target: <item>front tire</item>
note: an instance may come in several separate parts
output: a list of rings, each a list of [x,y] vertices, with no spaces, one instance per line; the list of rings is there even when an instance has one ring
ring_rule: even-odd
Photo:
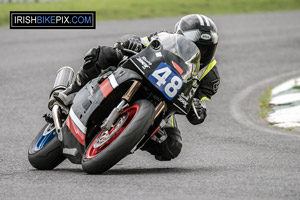
[[[83,170],[90,174],[97,174],[105,172],[113,166],[128,154],[142,138],[151,125],[154,117],[154,107],[152,103],[146,100],[139,100],[131,106],[124,110],[114,126],[111,130],[104,132],[101,129],[98,134],[95,136],[86,149],[82,161],[82,166]]]
[[[52,125],[47,123],[40,131],[32,142],[29,148],[28,153],[28,159],[31,165],[35,168],[41,170],[52,170],[62,162],[65,160],[60,143],[55,133],[55,129]]]

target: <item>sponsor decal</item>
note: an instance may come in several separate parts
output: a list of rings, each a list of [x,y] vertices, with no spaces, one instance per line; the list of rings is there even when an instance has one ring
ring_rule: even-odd
[[[178,97],[178,101],[182,103],[184,108],[186,108],[187,104],[188,106],[188,102],[190,98],[189,94],[188,96],[184,96],[186,95],[182,92]]]
[[[145,56],[143,56],[141,57],[136,58],[137,61],[142,64],[142,68],[145,70],[146,69],[150,69],[150,67],[152,64],[150,61],[149,62]]]
[[[184,108],[186,108],[187,104],[188,106],[188,102],[186,102],[180,95],[178,98],[178,101],[182,103]]]
[[[161,52],[157,52],[156,54],[155,52],[156,57],[162,57],[162,56]]]
[[[196,90],[198,89],[193,87],[190,91],[188,95],[185,95],[182,91],[181,93],[178,97],[178,101],[180,101],[183,105],[184,108],[186,108],[186,105],[187,107],[189,101],[193,98],[194,95]]]
[[[37,12],[29,11],[10,11],[10,28],[13,29],[95,29],[96,27],[95,18],[96,20],[96,15],[95,11],[87,12],[77,11],[79,12],[70,11],[58,12],[52,11],[46,12],[48,11],[35,11]]]
[[[186,95],[182,92],[180,96],[187,101],[189,101],[190,97],[191,96],[184,96]]]
[[[211,39],[211,35],[207,34],[203,34],[202,33],[201,38],[205,40],[210,40]]]
[[[221,80],[216,80],[213,85],[213,89],[214,93],[216,93],[219,87],[220,81]]]
[[[190,91],[189,94],[189,98],[193,98],[194,95],[197,89],[197,87],[193,87]]]

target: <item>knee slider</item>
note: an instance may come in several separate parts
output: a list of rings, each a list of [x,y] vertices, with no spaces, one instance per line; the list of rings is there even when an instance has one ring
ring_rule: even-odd
[[[168,137],[161,145],[163,152],[163,156],[167,158],[172,159],[176,158],[180,153],[182,148],[182,140],[180,132],[177,128],[165,128],[165,130],[167,133]]]

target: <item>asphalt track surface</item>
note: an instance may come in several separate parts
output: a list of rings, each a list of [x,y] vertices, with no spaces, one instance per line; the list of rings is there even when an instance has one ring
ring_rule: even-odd
[[[80,165],[73,165],[67,160],[53,171],[39,171],[32,168],[27,159],[28,146],[44,123],[41,117],[47,110],[47,99],[59,66],[70,65],[77,71],[81,65],[85,53],[92,47],[100,44],[111,45],[123,34],[132,33],[143,36],[158,30],[172,30],[175,23],[179,18],[150,19],[106,22],[97,23],[97,30],[10,30],[6,27],[0,28],[0,64],[1,68],[0,79],[0,138],[0,199],[173,199],[300,199],[300,133],[283,130],[273,127],[258,117],[258,99],[266,89],[300,73],[300,12],[278,12],[240,15],[212,16],[219,28],[220,42],[217,52],[218,67],[221,75],[221,83],[219,91],[208,105],[208,117],[203,125],[191,126],[184,116],[178,116],[179,125],[182,131],[184,145],[180,156],[171,162],[159,162],[146,152],[139,151],[127,157],[103,175],[88,175],[82,170]]]

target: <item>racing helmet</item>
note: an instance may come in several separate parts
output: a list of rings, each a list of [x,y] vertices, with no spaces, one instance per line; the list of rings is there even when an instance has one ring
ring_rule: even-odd
[[[213,60],[217,46],[218,42],[218,37],[217,28],[214,22],[209,18],[203,15],[197,14],[193,14],[182,17],[176,24],[175,27],[175,32],[179,34],[183,34],[186,38],[193,41],[199,49],[201,53],[200,68],[202,68],[206,66]]]

